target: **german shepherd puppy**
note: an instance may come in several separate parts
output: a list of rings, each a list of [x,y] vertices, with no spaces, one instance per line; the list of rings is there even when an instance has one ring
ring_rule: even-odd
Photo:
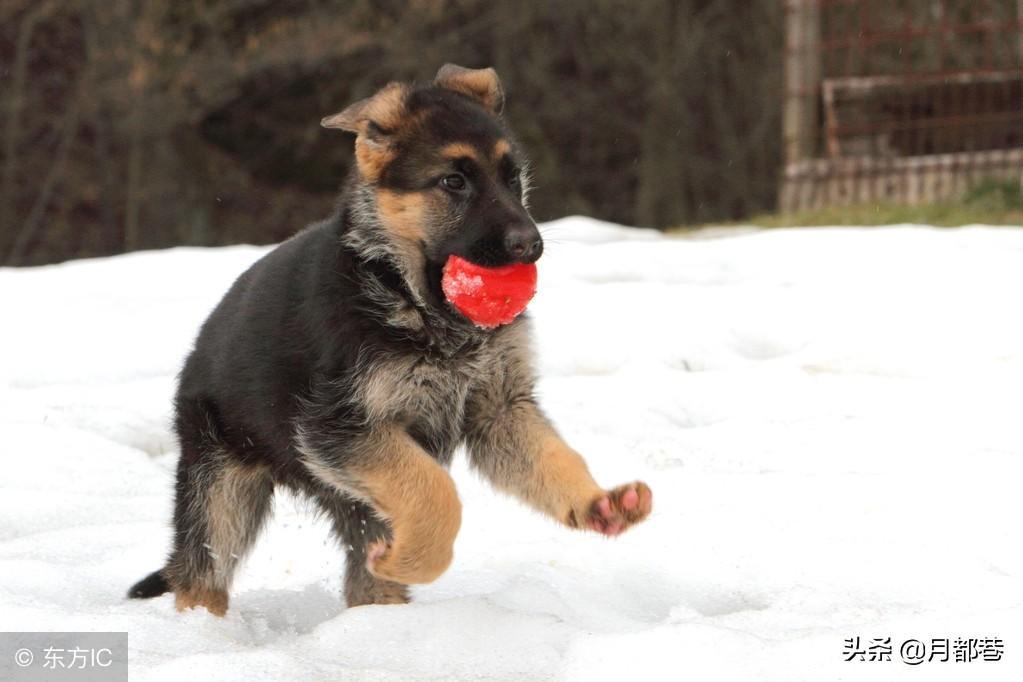
[[[349,605],[407,603],[409,584],[432,582],[449,567],[462,509],[447,467],[458,444],[465,442],[472,467],[495,485],[565,525],[614,536],[648,515],[653,497],[640,481],[605,491],[595,483],[582,458],[559,437],[535,401],[527,317],[495,329],[480,329],[446,302],[441,289],[442,267],[452,253],[485,267],[534,262],[542,253],[542,239],[525,206],[526,182],[522,152],[502,120],[503,90],[494,70],[445,65],[430,85],[390,84],[373,96],[323,120],[322,125],[355,133],[355,162],[333,216],[281,244],[241,275],[206,321],[180,375],[175,401],[175,426],[181,449],[175,492],[173,545],[166,565],[131,588],[130,598],[150,598],[173,590],[179,610],[201,605],[217,616],[226,613],[233,573],[268,519],[275,485],[284,485],[313,499],[348,552],[344,594]]]

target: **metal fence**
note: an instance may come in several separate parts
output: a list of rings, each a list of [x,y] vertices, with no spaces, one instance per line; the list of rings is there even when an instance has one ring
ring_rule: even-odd
[[[974,185],[988,178],[1019,180],[1023,177],[1023,0],[786,0],[784,69],[785,89],[783,124],[785,165],[779,200],[782,211],[818,208],[827,205],[873,202],[924,203],[958,196]]]

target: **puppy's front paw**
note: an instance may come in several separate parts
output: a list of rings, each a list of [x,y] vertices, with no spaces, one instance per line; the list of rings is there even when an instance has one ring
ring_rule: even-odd
[[[586,524],[590,529],[608,536],[617,536],[633,525],[642,521],[648,516],[652,508],[652,492],[646,484],[639,481],[617,487],[597,497],[592,503],[586,518]]]

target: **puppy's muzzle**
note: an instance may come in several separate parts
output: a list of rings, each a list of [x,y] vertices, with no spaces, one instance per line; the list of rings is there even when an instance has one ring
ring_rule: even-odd
[[[543,251],[543,241],[536,226],[531,223],[517,223],[506,228],[503,240],[503,246],[506,256],[511,262],[522,263],[533,263],[539,259]]]

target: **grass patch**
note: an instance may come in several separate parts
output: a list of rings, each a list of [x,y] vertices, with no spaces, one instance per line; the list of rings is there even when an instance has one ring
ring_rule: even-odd
[[[875,203],[846,206],[836,206],[787,214],[763,214],[737,224],[747,224],[765,227],[832,225],[863,225],[870,226],[907,223],[916,223],[940,226],[960,226],[970,224],[1023,225],[1023,186],[1017,181],[983,180],[966,192],[959,200],[914,206],[884,203]]]

